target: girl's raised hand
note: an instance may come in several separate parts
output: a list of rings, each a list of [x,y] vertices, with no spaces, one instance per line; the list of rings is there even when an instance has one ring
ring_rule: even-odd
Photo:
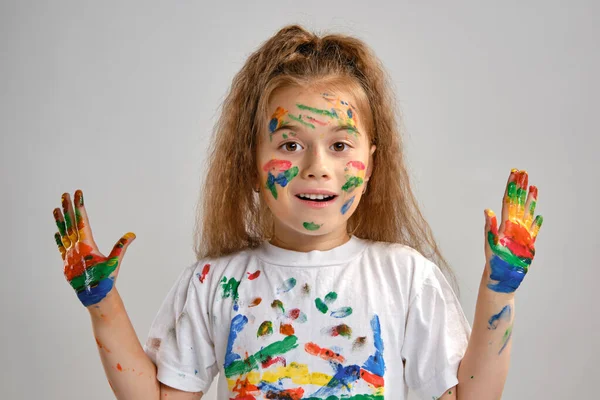
[[[116,243],[108,257],[102,256],[93,238],[87,214],[84,205],[82,190],[76,190],[75,195],[75,208],[73,208],[69,193],[64,193],[61,198],[64,217],[59,208],[55,208],[53,213],[59,232],[55,232],[55,239],[64,262],[64,275],[76,292],[79,299],[86,307],[91,306],[101,301],[114,287],[122,259],[128,246],[137,237],[132,232],[127,233]]]
[[[528,177],[527,172],[513,169],[508,179],[503,201],[501,226],[497,228],[497,221],[494,212],[488,209],[484,211],[486,219],[485,231],[486,237],[485,242],[486,270],[488,278],[487,287],[497,292],[512,293],[517,289],[528,271],[535,254],[534,244],[544,218],[539,215],[533,218],[538,196],[538,189],[534,186],[530,186],[528,191]]]

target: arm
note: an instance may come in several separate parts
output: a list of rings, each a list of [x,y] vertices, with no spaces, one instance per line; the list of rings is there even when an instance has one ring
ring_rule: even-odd
[[[139,341],[125,309],[121,297],[114,287],[105,298],[94,307],[88,307],[92,323],[93,330],[101,360],[109,383],[117,399],[157,399],[167,397],[173,400],[197,400],[202,398],[202,392],[193,393],[181,391],[162,384],[157,380],[156,367],[144,351]]]

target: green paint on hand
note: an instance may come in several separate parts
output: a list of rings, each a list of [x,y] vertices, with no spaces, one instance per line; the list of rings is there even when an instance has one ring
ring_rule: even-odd
[[[70,282],[71,286],[78,292],[82,290],[86,287],[93,286],[97,284],[103,279],[107,278],[118,266],[118,257],[114,257],[86,269],[84,273],[74,278]]]

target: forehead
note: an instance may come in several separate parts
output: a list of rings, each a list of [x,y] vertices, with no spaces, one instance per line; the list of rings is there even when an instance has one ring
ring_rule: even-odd
[[[286,106],[290,109],[303,109],[298,105],[308,106],[321,109],[340,108],[346,109],[350,108],[356,112],[355,102],[350,94],[341,90],[334,91],[323,89],[308,89],[295,86],[291,86],[275,90],[269,101],[269,113],[279,106]]]

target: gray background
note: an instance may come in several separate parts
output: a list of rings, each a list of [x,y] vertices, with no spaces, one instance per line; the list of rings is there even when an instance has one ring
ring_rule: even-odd
[[[128,250],[118,284],[133,323],[142,343],[159,305],[182,268],[193,262],[192,231],[208,139],[221,103],[233,77],[253,50],[285,24],[298,22],[312,29],[354,34],[371,45],[388,70],[404,116],[408,160],[417,196],[444,252],[459,276],[464,310],[472,324],[483,261],[484,207],[500,213],[505,183],[511,168],[526,169],[540,194],[537,212],[545,217],[533,266],[517,294],[511,365],[504,394],[505,399],[549,399],[582,398],[593,395],[600,372],[598,364],[597,258],[598,235],[596,209],[599,176],[598,149],[599,44],[598,3],[542,1],[522,3],[507,1],[484,5],[477,1],[422,4],[415,2],[166,2],[162,3],[69,1],[49,2],[2,2],[0,13],[0,52],[1,208],[9,220],[0,238],[3,266],[0,284],[1,310],[2,398],[104,399],[113,397],[99,359],[88,316],[62,275],[62,262],[54,241],[53,207],[60,207],[60,194],[83,189],[96,241],[106,255],[121,235],[132,230],[138,237]],[[214,387],[205,398],[214,399]]]

